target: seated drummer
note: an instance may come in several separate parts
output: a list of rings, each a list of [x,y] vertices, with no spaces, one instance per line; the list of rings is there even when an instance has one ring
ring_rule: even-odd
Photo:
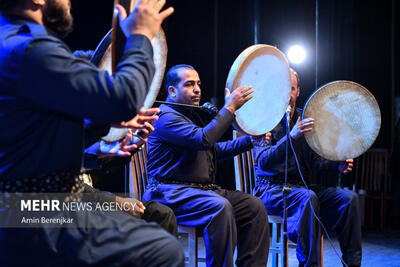
[[[155,200],[172,208],[180,225],[204,228],[204,236],[206,251],[206,260],[207,266],[233,266],[233,256],[236,243],[238,243],[238,256],[236,262],[236,266],[265,266],[267,262],[269,242],[269,227],[265,222],[267,218],[267,214],[263,204],[260,200],[248,194],[242,192],[226,190],[214,184],[216,172],[216,161],[230,158],[251,148],[252,144],[249,137],[242,137],[233,141],[217,142],[234,120],[234,112],[252,98],[253,90],[249,87],[240,87],[227,96],[225,105],[210,123],[206,125],[202,122],[196,110],[170,105],[161,105],[159,118],[155,123],[155,130],[148,140],[148,160],[147,167],[149,178],[148,188],[143,197],[144,200]],[[200,79],[197,71],[190,65],[178,65],[171,68],[166,76],[167,101],[177,103],[189,104],[198,106],[201,98]]]
[[[290,75],[291,85],[290,105],[292,109],[290,116],[290,136],[299,161],[301,171],[311,191],[306,189],[298,171],[295,159],[289,145],[289,152],[287,169],[288,173],[287,178],[291,191],[287,196],[288,216],[288,238],[297,244],[297,256],[300,266],[320,266],[320,229],[317,219],[313,216],[312,208],[325,224],[334,230],[338,237],[343,255],[342,258],[348,266],[361,266],[361,229],[358,199],[354,192],[343,189],[318,187],[309,185],[309,178],[312,170],[324,168],[346,173],[352,170],[353,160],[351,159],[338,163],[325,160],[312,151],[305,141],[303,134],[312,130],[314,120],[310,118],[300,119],[301,110],[296,108],[296,100],[300,92],[297,74],[292,68]],[[270,141],[264,145],[254,142],[256,176],[256,186],[253,194],[261,199],[270,215],[283,216],[283,200],[282,193],[285,177],[285,148],[287,139],[286,134],[286,119],[285,118],[272,130]]]

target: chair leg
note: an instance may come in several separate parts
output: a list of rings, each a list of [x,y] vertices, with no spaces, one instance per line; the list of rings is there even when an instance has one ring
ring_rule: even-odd
[[[320,255],[321,263],[321,267],[323,267],[323,244],[324,238],[322,234],[321,233],[321,237],[320,244],[321,244],[320,249]]]
[[[272,258],[272,267],[278,267],[279,265],[279,261],[281,266],[285,266],[285,256],[284,258],[285,253],[288,253],[288,240],[284,245],[283,241],[284,239],[283,237],[284,233],[283,228],[283,224],[272,223],[272,240],[270,249]],[[320,259],[321,265],[319,266],[323,267],[323,246],[324,238],[322,234],[321,233],[320,246]],[[279,238],[278,237],[278,226],[280,231]],[[289,266],[288,262],[286,262],[286,266]],[[279,259],[279,255],[280,253],[281,258]]]
[[[275,250],[272,250],[272,267],[278,267],[279,258],[279,254],[276,250],[279,246],[278,236],[277,232],[278,232],[277,224],[276,223],[272,223],[272,229],[273,227],[272,234],[272,242],[271,247]]]
[[[195,231],[191,231],[188,236],[188,246],[189,262],[189,266],[192,267],[197,267],[198,265],[198,246],[196,229],[193,230]]]
[[[288,261],[288,238],[284,244],[284,227],[283,223],[279,226],[281,226],[280,233],[281,252],[281,266],[289,266]]]

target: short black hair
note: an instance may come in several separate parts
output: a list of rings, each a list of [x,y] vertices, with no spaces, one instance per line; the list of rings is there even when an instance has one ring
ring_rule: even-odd
[[[0,12],[6,13],[11,10],[16,8],[23,4],[26,0],[0,0]]]
[[[178,70],[182,68],[188,68],[196,71],[194,67],[190,65],[184,64],[178,64],[180,65],[176,65],[170,68],[167,73],[165,79],[165,83],[167,95],[168,95],[168,88],[171,86],[176,86],[176,84],[180,82],[180,78],[178,75]]]

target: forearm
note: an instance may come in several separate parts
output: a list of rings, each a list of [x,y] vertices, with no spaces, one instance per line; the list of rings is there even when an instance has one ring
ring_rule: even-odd
[[[254,152],[255,156],[258,166],[262,169],[268,169],[272,166],[285,162],[287,136],[283,136],[275,145],[259,146],[254,146]]]
[[[212,146],[218,142],[218,141],[233,122],[234,118],[233,114],[227,109],[226,108],[222,108],[213,120],[207,125],[203,128],[203,143],[209,145],[207,146]]]
[[[226,109],[222,109],[210,123],[203,128],[196,125],[184,116],[178,113],[166,112],[161,114],[159,119],[155,124],[157,135],[162,139],[167,142],[178,146],[189,147],[196,150],[207,150],[213,147],[221,137],[225,131],[231,124],[233,120],[233,114]]]
[[[128,38],[124,54],[117,67],[117,71],[111,76],[107,71],[99,69],[87,61],[74,56],[63,43],[49,40],[36,40],[30,43],[24,54],[18,88],[30,88],[30,90],[22,90],[18,93],[44,109],[80,118],[88,118],[97,123],[105,123],[122,121],[131,119],[140,109],[151,83],[155,68],[152,59],[152,48],[150,42],[145,36],[134,36]]]
[[[231,141],[221,142],[217,143],[215,147],[217,159],[219,161],[226,160],[231,158],[246,151],[250,150],[253,146],[252,144],[249,136],[243,136]]]

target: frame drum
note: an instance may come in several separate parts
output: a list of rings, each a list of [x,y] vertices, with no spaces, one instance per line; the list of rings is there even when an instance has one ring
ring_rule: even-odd
[[[334,81],[323,86],[316,91],[310,96],[305,105],[302,116],[304,118],[310,117],[314,119],[314,126],[311,132],[305,133],[305,137],[310,147],[318,154],[324,158],[335,161],[340,161],[351,158],[355,158],[361,155],[371,147],[379,133],[381,122],[381,113],[377,102],[373,95],[364,87],[352,81]]]
[[[251,46],[244,50],[237,58],[234,62],[228,75],[226,86],[231,91],[241,86],[252,86],[254,90],[254,97],[246,103],[238,110],[235,113],[235,122],[233,125],[236,129],[246,134],[255,136],[264,134],[273,129],[281,120],[285,112],[289,102],[291,88],[289,66],[286,57],[280,50],[275,47],[267,45],[260,44]]]
[[[142,109],[147,109],[153,106],[155,100],[156,100],[159,90],[161,86],[166,66],[167,50],[167,45],[165,35],[161,28],[152,41],[153,51],[153,58],[156,70],[149,90],[144,102]],[[98,46],[93,54],[91,62],[98,66],[101,69],[106,69],[111,75],[112,71],[112,48],[111,44],[112,36],[112,30],[110,30],[103,39]],[[105,136],[101,139],[108,142],[114,142],[124,138],[128,130],[127,128],[117,128],[111,127],[109,133]]]

